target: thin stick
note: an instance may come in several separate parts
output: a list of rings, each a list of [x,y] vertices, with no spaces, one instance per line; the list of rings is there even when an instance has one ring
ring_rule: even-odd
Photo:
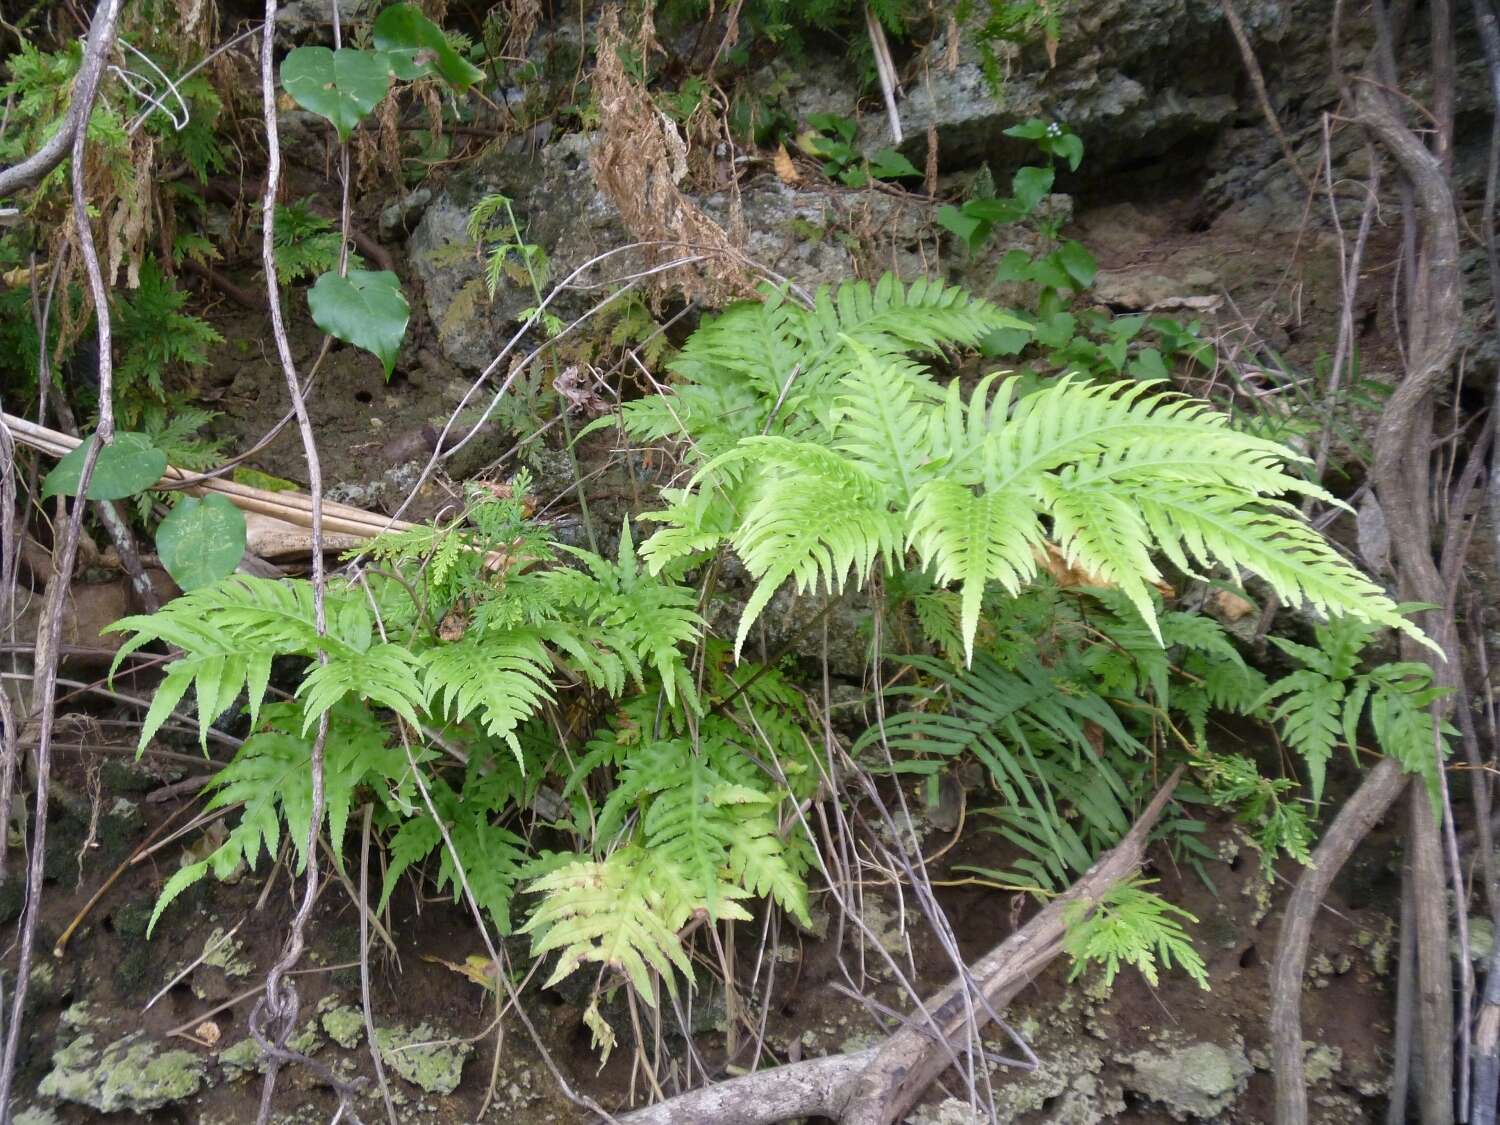
[[[100,407],[99,426],[86,451],[78,488],[79,497],[72,507],[59,555],[55,556],[54,572],[61,577],[48,587],[43,626],[38,632],[35,665],[39,675],[32,707],[33,720],[40,724],[35,754],[37,774],[31,847],[16,980],[0,1069],[0,1125],[10,1125],[14,1077],[42,897],[50,774],[50,745],[55,722],[56,680],[63,611],[68,584],[62,577],[71,574],[76,557],[88,489],[101,448],[113,439],[114,427],[108,298],[90,227],[84,180],[87,129],[75,127],[72,139],[73,159],[72,192],[74,222],[94,304],[99,353],[98,362]],[[77,108],[76,122],[86,121],[91,114],[106,54],[112,42],[122,0],[102,0],[91,30],[70,113]],[[6,187],[4,174],[0,174],[0,195],[20,184]]]
[[[301,436],[309,483],[315,628],[319,638],[326,634],[326,589],[322,537],[322,474],[316,443],[283,320],[275,258],[275,214],[281,169],[275,89],[274,52],[277,0],[266,0],[261,56],[261,89],[268,158],[265,193],[262,205],[262,259],[275,344]],[[320,717],[310,756],[310,802],[304,890],[281,957],[266,976],[264,996],[257,1002],[248,1022],[251,1034],[268,1058],[257,1121],[259,1125],[269,1122],[277,1075],[284,1062],[312,1063],[303,1054],[286,1049],[300,1006],[295,986],[287,976],[299,960],[304,947],[306,926],[319,894],[319,863],[317,841],[324,815],[324,756],[330,719],[326,710]],[[352,1092],[348,1084],[334,1080],[342,1108],[348,1107],[351,1120],[359,1121],[350,1104]],[[318,659],[326,663],[327,653],[320,645]]]
[[[190,963],[163,986],[145,1005],[141,1011],[147,1011],[176,985],[207,959],[213,953],[227,945],[233,938],[243,923],[243,919],[228,931],[220,935],[219,940],[211,944],[206,944],[202,952]]]
[[[395,1125],[396,1117],[376,1037],[371,997],[369,962],[369,930],[370,916],[368,896],[369,851],[373,805],[367,802],[363,810],[359,898],[360,978],[362,1011],[365,1024],[367,1044],[389,1123]]]

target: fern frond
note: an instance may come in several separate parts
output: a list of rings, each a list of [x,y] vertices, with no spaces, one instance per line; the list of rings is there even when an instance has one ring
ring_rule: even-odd
[[[901,542],[900,520],[884,503],[880,487],[859,464],[820,446],[777,438],[749,439],[766,453],[766,475],[732,540],[737,552],[757,584],[743,611],[736,636],[735,653],[738,657],[753,622],[785,580],[792,579],[799,592],[809,592],[822,583],[830,593],[839,593],[851,575],[862,584],[878,560],[890,563]]]
[[[917,491],[909,515],[908,540],[924,567],[931,566],[938,584],[961,584],[960,626],[966,663],[973,659],[973,646],[985,584],[993,579],[1014,596],[1037,573],[1033,549],[1040,549],[1046,541],[1033,504],[1017,493],[993,492],[976,495],[969,487],[952,480],[937,479],[927,482]]]
[[[252,723],[257,719],[269,679],[272,658],[282,655],[314,656],[320,649],[349,658],[369,647],[373,625],[362,598],[351,597],[346,588],[331,584],[327,593],[328,634],[318,637],[311,584],[304,581],[276,581],[237,575],[172,600],[154,614],[127,617],[108,626],[102,631],[132,633],[118,651],[110,671],[111,677],[124,658],[148,643],[161,642],[184,653],[170,662],[143,724],[139,747],[143,749],[190,688],[195,688],[201,743],[205,746],[209,725],[233,705],[242,690],[247,690]]]
[[[1063,947],[1075,961],[1070,979],[1075,979],[1091,961],[1103,967],[1105,987],[1112,985],[1122,963],[1134,965],[1154,988],[1159,984],[1158,959],[1164,968],[1171,968],[1174,962],[1205,991],[1209,989],[1206,967],[1179,920],[1196,923],[1197,917],[1146,889],[1154,881],[1137,878],[1113,887],[1092,910],[1086,903],[1072,903],[1065,916],[1068,930]]]
[[[416,709],[424,700],[417,676],[419,659],[402,646],[390,643],[379,643],[362,652],[335,652],[324,661],[312,663],[297,690],[297,698],[302,700],[304,712],[303,734],[315,726],[321,715],[347,696],[394,710],[414,727],[420,724]]]
[[[418,658],[421,668],[420,691],[427,707],[461,723],[476,712],[490,735],[505,739],[520,760],[521,749],[514,733],[519,725],[534,714],[544,701],[552,699],[550,683],[551,660],[536,633],[519,630],[506,634],[476,638],[470,636],[429,649]]]
[[[552,987],[588,962],[623,971],[642,1000],[655,1006],[651,976],[655,972],[675,996],[674,968],[691,982],[692,967],[677,935],[661,920],[662,895],[652,886],[650,856],[640,848],[623,848],[601,862],[580,857],[531,882],[526,890],[543,896],[520,931],[533,936],[532,952],[537,958],[558,950],[558,962],[544,987]]]

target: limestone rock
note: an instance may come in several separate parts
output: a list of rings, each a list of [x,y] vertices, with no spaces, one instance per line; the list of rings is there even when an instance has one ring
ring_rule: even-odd
[[[95,1035],[87,1032],[53,1054],[53,1068],[38,1087],[38,1094],[90,1107],[100,1113],[130,1112],[142,1114],[182,1100],[196,1093],[205,1083],[206,1063],[198,1054],[168,1047],[137,1032],[111,1043],[101,1051],[95,1049]]]
[[[1211,1043],[1197,1043],[1164,1053],[1148,1051],[1138,1052],[1122,1060],[1133,1068],[1133,1074],[1121,1079],[1125,1087],[1162,1104],[1176,1120],[1212,1118],[1227,1109],[1241,1091],[1253,1068],[1240,1047],[1227,1048]]]
[[[467,1042],[450,1043],[448,1034],[424,1023],[412,1029],[401,1027],[379,1028],[376,1032],[377,1045],[383,1062],[404,1080],[430,1093],[449,1094],[459,1085],[464,1063],[474,1048]]]

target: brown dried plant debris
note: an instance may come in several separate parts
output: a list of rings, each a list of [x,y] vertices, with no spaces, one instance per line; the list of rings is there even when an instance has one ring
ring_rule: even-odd
[[[614,204],[632,237],[648,245],[646,262],[653,266],[680,256],[703,255],[705,260],[668,271],[655,278],[657,291],[671,290],[714,307],[753,292],[753,276],[740,249],[741,241],[709,217],[680,189],[689,169],[688,147],[674,122],[657,108],[647,91],[626,74],[618,50],[625,42],[615,12],[607,8],[600,22],[597,62],[593,80],[603,126],[590,160],[598,184]]]

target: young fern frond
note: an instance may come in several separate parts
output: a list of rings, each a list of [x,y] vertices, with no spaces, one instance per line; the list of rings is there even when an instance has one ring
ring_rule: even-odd
[[[1072,903],[1064,917],[1068,928],[1063,945],[1074,963],[1070,979],[1076,979],[1091,962],[1101,965],[1106,988],[1112,985],[1122,963],[1135,966],[1153,987],[1159,984],[1158,962],[1169,970],[1174,963],[1204,990],[1209,990],[1206,966],[1194,947],[1180,920],[1196,923],[1197,917],[1146,889],[1154,881],[1138,878],[1116,885],[1091,909],[1087,903]]]
[[[1336,618],[1316,627],[1316,648],[1272,637],[1276,645],[1303,665],[1267,687],[1259,704],[1276,703],[1270,717],[1280,725],[1283,738],[1306,762],[1314,805],[1321,799],[1328,759],[1341,742],[1355,754],[1361,723],[1367,716],[1382,752],[1399,760],[1405,769],[1422,777],[1437,810],[1440,801],[1439,760],[1447,754],[1446,739],[1456,733],[1449,723],[1437,721],[1430,708],[1446,691],[1433,686],[1430,666],[1413,662],[1385,663],[1360,674],[1361,653],[1375,633],[1366,622]]]
[[[526,889],[544,896],[520,931],[533,936],[532,952],[537,958],[559,950],[558,964],[543,987],[552,987],[587,962],[623,970],[643,1001],[655,1006],[651,975],[656,972],[675,996],[674,968],[690,981],[693,977],[690,961],[673,928],[664,919],[665,895],[670,892],[648,850],[633,847],[620,849],[601,862],[580,857],[531,882]]]

